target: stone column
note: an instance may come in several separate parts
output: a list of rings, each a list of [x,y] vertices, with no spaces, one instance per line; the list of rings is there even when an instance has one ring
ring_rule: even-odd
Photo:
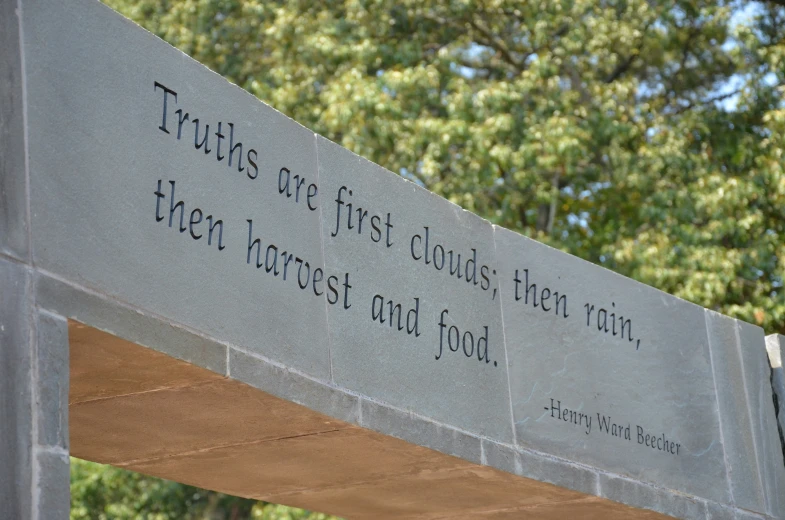
[[[766,337],[766,344],[771,370],[771,381],[773,392],[773,398],[777,407],[776,411],[778,419],[778,429],[784,457],[785,459],[785,370],[782,363],[785,359],[785,336],[776,334],[773,334]]]
[[[69,514],[68,403],[68,353],[67,322],[61,317],[37,310],[33,294],[33,272],[28,219],[29,211],[26,160],[25,106],[20,24],[21,6],[17,0],[0,0],[0,137],[0,518],[24,520],[66,520]]]

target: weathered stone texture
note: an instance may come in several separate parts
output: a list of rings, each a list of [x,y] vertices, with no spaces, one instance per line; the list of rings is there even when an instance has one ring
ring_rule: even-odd
[[[250,385],[268,393],[304,406],[310,409],[350,423],[358,424],[360,419],[360,402],[359,398],[276,365],[234,349],[230,349],[229,358],[230,374],[232,378]]]
[[[702,518],[706,516],[707,507],[705,502],[688,496],[672,493],[659,489],[628,479],[600,474],[600,488],[602,496],[612,500],[636,507],[654,510],[678,518]]]
[[[361,399],[361,426],[394,437],[478,464],[482,461],[481,439],[447,426],[426,419],[407,412],[366,399]]]
[[[26,185],[25,152],[24,101],[18,10],[17,0],[0,0],[0,81],[0,254],[5,254],[21,260],[27,260],[29,256]]]
[[[45,312],[40,312],[37,317],[36,328],[36,363],[37,371],[35,379],[37,385],[36,398],[36,409],[38,444],[43,446],[58,447],[67,450],[68,446],[69,361],[67,321],[61,317]]]
[[[31,514],[33,428],[31,383],[32,379],[32,367],[30,291],[30,275],[27,267],[0,258],[0,397],[0,475],[0,518],[27,520]],[[4,8],[6,2],[0,2]]]
[[[88,323],[94,327],[143,346],[148,346],[175,358],[180,359],[220,374],[226,374],[227,346],[185,330],[157,317],[151,316],[118,301],[95,292],[84,290],[42,273],[35,273],[35,290],[37,303],[41,307],[82,323]]]
[[[751,418],[751,427],[754,434],[757,459],[761,474],[761,479],[766,499],[766,507],[765,511],[755,510],[778,518],[785,518],[785,465],[780,444],[772,395],[771,370],[765,346],[765,338],[763,330],[759,327],[739,321],[739,345],[745,374],[744,379],[747,390],[749,411]]]
[[[483,451],[488,465],[528,478],[557,485],[569,489],[592,495],[596,495],[598,491],[598,473],[584,466],[580,466],[569,462],[526,450],[516,450],[506,446],[483,440]]]
[[[37,478],[33,492],[36,496],[36,508],[34,520],[68,520],[70,516],[70,493],[69,480],[70,463],[68,453],[62,450],[53,450],[41,449],[36,452]]]
[[[737,321],[714,312],[707,310],[705,314],[707,330],[711,347],[710,353],[713,369],[722,429],[724,449],[733,502],[740,507],[765,512],[765,498],[756,451],[740,349]]]
[[[778,428],[784,456],[785,456],[785,369],[783,363],[785,356],[785,336],[775,334],[766,337],[766,345],[771,371],[771,382],[773,393],[772,399],[776,404],[776,412],[778,420]]]

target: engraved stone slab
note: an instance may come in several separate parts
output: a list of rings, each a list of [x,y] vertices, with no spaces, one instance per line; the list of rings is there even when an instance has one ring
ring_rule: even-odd
[[[401,408],[501,441],[511,441],[512,431],[492,228],[486,221],[319,136],[317,141],[323,206],[323,235],[327,275],[337,276],[338,290],[327,302],[343,297],[342,301],[328,307],[333,377],[337,384]],[[348,275],[349,290],[344,287]]]
[[[721,501],[729,498],[717,409],[717,404],[703,309],[498,227],[495,233],[502,292],[505,332],[510,363],[511,392],[517,444],[624,475]]]
[[[254,98],[99,3],[81,0],[69,3],[42,1],[26,4],[24,40],[29,106],[30,175],[34,256],[38,266],[179,323],[325,379],[329,377],[325,302],[312,288],[317,271],[323,268],[314,134]]]

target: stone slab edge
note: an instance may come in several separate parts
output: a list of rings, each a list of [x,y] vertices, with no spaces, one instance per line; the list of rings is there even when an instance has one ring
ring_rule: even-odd
[[[3,397],[0,402],[0,518],[30,518],[32,505],[33,441],[33,393],[31,388],[33,367],[33,362],[30,333],[32,317],[30,311],[31,273],[29,267],[0,258],[0,393]]]
[[[0,253],[25,262],[29,257],[26,157],[26,129],[24,113],[23,67],[20,48],[20,27],[18,15],[18,5],[16,0],[0,0],[0,82]]]
[[[771,369],[766,350],[766,343],[763,330],[759,327],[737,320],[739,339],[739,345],[745,376],[745,384],[747,388],[748,403],[762,485],[766,499],[766,513],[779,518],[785,517],[785,462],[783,458],[777,424],[777,412],[775,408],[771,383]]]
[[[779,439],[782,446],[783,457],[785,460],[785,366],[782,365],[785,358],[785,336],[776,334],[766,336],[766,347],[771,370],[771,384],[773,392],[773,398],[775,405],[775,411],[777,415]]]
[[[754,429],[751,420],[740,347],[737,321],[713,311],[705,310],[705,320],[709,344],[709,351],[715,386],[726,470],[732,503],[740,507],[758,511],[765,511],[765,499],[758,460],[756,455]]]
[[[0,394],[15,397],[2,399],[0,429],[0,517],[24,520],[68,520],[70,512],[70,467],[67,436],[68,344],[65,320],[55,315],[36,312],[30,251],[25,105],[24,66],[21,48],[21,2],[14,0],[0,0],[0,136],[0,380]],[[59,413],[53,413],[52,407],[60,407]]]
[[[105,296],[95,291],[74,285],[58,277],[36,270],[34,281],[38,305],[42,308],[119,337],[226,376],[227,358],[227,346],[217,342],[160,318],[137,310],[122,302]]]

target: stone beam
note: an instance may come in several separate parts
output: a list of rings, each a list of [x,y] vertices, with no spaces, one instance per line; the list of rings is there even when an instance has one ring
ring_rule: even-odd
[[[681,518],[785,517],[785,468],[762,329],[714,313],[494,225],[309,131],[94,0],[2,0],[0,211],[0,251],[3,273],[3,389],[16,398],[5,407],[3,494],[11,496],[16,485],[32,491],[7,501],[20,518],[34,517],[43,500],[35,489],[47,489],[47,511],[62,511],[64,472],[41,470],[43,463],[66,455],[64,317],[216,374],[220,380],[186,387],[217,392],[199,396],[192,408],[244,383],[284,402],[276,410],[299,404],[328,421],[350,425],[336,433],[312,430],[314,441],[349,434],[376,440],[370,431],[409,443],[405,450],[429,449],[480,467],[471,471],[529,480],[612,501]],[[110,460],[120,465],[160,457],[156,451]],[[73,412],[71,430],[100,425]],[[98,446],[110,450],[110,430]]]

